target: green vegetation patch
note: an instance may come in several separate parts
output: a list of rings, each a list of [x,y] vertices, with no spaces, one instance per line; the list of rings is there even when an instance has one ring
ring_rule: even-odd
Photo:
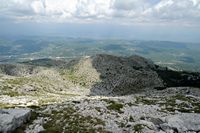
[[[21,78],[9,79],[4,82],[11,85],[19,85],[19,86],[23,85],[27,83],[28,79],[24,77],[19,77]]]
[[[18,93],[19,92],[12,91],[8,91],[10,92],[3,92],[3,95],[7,95],[11,97],[15,97],[23,95]]]
[[[148,98],[147,98],[143,96],[139,96],[141,97],[136,97],[136,99],[135,103],[137,104],[142,103],[146,105],[155,105],[158,101],[160,99],[150,98],[152,99]]]
[[[62,132],[67,133],[67,132],[74,133],[78,133],[76,132],[83,133],[87,133],[85,132],[92,133],[98,132],[101,133],[107,133],[109,132],[102,128],[105,126],[105,122],[100,119],[91,117],[92,116],[83,116],[78,113],[73,107],[69,107],[58,111],[57,110],[53,110],[51,114],[44,114],[44,116],[49,118],[49,120],[43,125],[45,129],[46,130],[41,133],[58,133]],[[96,126],[98,127],[95,127]]]
[[[147,105],[158,105],[162,108],[161,111],[167,112],[165,111],[171,112],[180,111],[178,112],[189,113],[200,113],[200,101],[197,99],[193,97],[181,95],[173,95],[175,96],[165,97],[157,97],[147,98],[143,96],[137,97],[135,103],[137,104],[141,103]]]
[[[61,74],[64,78],[65,79],[70,81],[74,84],[79,85],[85,87],[89,86],[88,85],[87,80],[86,82],[86,77],[82,76],[80,76],[76,75],[75,70],[76,69],[72,68],[69,70],[65,70],[61,72]]]
[[[22,95],[16,91],[13,90],[11,86],[5,85],[1,86],[0,85],[1,93],[0,95],[7,95],[11,97],[20,96]]]
[[[136,126],[135,124],[133,128],[134,132],[135,133],[142,133],[143,128],[144,130],[145,125],[141,124],[136,124]]]
[[[109,104],[107,107],[107,109],[119,112],[119,113],[123,113],[124,112],[120,109],[122,109],[124,105],[120,103],[118,103],[115,101],[110,100],[106,99],[103,100]]]
[[[60,98],[59,98],[55,96],[50,96],[40,99],[39,100],[39,105],[46,105],[60,102]]]
[[[132,115],[131,117],[130,115],[129,120],[131,122],[135,122],[135,120]]]
[[[176,110],[180,112],[189,113],[200,113],[200,102],[199,100],[192,97],[181,95],[176,95],[168,98],[166,98],[165,107],[166,105],[166,110],[172,112],[176,111]],[[180,100],[182,102],[178,104],[177,105],[176,100]],[[161,104],[160,104],[161,106],[163,105]]]
[[[4,103],[0,103],[0,109],[1,109],[14,108],[15,106],[11,104]]]

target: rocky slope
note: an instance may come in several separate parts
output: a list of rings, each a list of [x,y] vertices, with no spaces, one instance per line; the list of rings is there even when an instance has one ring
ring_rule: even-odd
[[[142,57],[137,56],[125,57],[120,57],[109,55],[96,55],[91,57],[85,57],[68,61],[61,60],[43,59],[14,64],[0,65],[0,108],[20,108],[22,107],[31,108],[32,114],[29,122],[21,127],[16,129],[14,132],[25,132],[29,133],[46,132],[68,132],[72,133],[81,132],[97,132],[104,133],[108,132],[119,133],[139,132],[150,133],[158,132],[162,133],[179,132],[177,133],[188,132],[196,132],[200,131],[200,90],[200,73],[195,73],[178,71],[174,71],[156,65],[151,61]],[[5,126],[0,118],[0,132],[5,131]],[[18,127],[11,123],[11,127]]]
[[[200,73],[182,72],[174,71],[156,65],[150,60],[138,56],[124,57],[120,57],[109,55],[95,55],[97,56],[88,57],[73,61],[70,63],[71,74],[78,79],[78,82],[83,82],[79,84],[83,84],[90,88],[90,95],[110,95],[114,96],[119,95],[133,94],[144,91],[155,89],[164,89],[167,87],[183,87],[187,86],[194,87],[200,87]]]
[[[0,73],[3,74],[13,76],[25,76],[38,73],[39,69],[39,67],[36,67],[28,65],[14,64],[1,64],[0,67]]]

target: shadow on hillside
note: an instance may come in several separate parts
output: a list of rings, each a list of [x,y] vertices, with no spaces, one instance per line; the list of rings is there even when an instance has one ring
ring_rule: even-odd
[[[155,70],[165,83],[165,86],[168,87],[195,87],[200,88],[200,73],[196,72],[179,71],[174,71],[166,69],[167,70],[161,70],[157,69]]]
[[[38,72],[36,68],[36,66],[25,65],[17,64],[0,64],[0,73],[11,76],[24,76],[34,74]]]
[[[113,96],[133,94],[138,93],[149,90],[154,89],[160,90],[164,89],[168,87],[195,87],[200,88],[200,75],[199,73],[191,72],[180,72],[169,70],[166,68],[164,69],[158,66],[153,64],[147,60],[143,58],[138,56],[126,57],[119,57],[108,55],[98,55],[98,56],[92,59],[92,64],[93,66],[97,71],[100,75],[101,82],[93,85],[90,92],[90,95],[109,95]]]
[[[155,65],[152,65],[150,61],[143,58],[135,55],[130,57],[120,57],[109,55],[98,55],[93,58],[92,59],[92,64],[93,66],[97,71],[100,75],[101,82],[96,84],[92,86],[90,94],[93,95],[109,95],[113,96],[122,95],[126,95],[131,94],[138,93],[145,90],[146,88],[163,87],[162,81],[157,77],[155,72],[151,70],[154,66]]]
[[[52,67],[59,68],[63,68],[67,66],[68,62],[64,60],[58,60],[46,58],[42,58],[44,59],[29,60],[31,61],[20,62],[20,64],[30,65],[35,66],[48,67],[48,68]]]

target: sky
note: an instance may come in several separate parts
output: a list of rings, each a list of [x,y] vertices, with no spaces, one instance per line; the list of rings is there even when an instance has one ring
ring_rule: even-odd
[[[79,37],[94,37],[130,39],[151,40],[166,40],[171,41],[194,42],[200,42],[200,0],[0,0],[0,35],[5,35],[9,36],[14,35],[61,35]]]

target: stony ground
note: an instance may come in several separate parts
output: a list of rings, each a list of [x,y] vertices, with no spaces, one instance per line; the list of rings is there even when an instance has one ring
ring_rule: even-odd
[[[155,93],[151,96],[147,94],[139,94],[126,96],[114,97],[104,97],[96,96],[76,98],[59,103],[47,105],[39,106],[29,106],[32,110],[32,116],[30,122],[21,127],[14,131],[19,133],[23,132],[30,133],[44,132],[45,133],[53,132],[51,133],[75,133],[79,132],[83,133],[88,132],[96,132],[105,133],[109,132],[114,133],[128,133],[132,132],[139,133],[153,133],[157,132],[164,133],[172,133],[176,132],[181,133],[185,132],[190,133],[195,133],[200,131],[200,100],[198,96],[192,95],[196,88],[191,89],[192,91],[187,95],[185,94],[189,88],[170,88],[167,90]],[[163,96],[167,92],[169,96]],[[181,93],[175,93],[175,91],[179,92]]]

